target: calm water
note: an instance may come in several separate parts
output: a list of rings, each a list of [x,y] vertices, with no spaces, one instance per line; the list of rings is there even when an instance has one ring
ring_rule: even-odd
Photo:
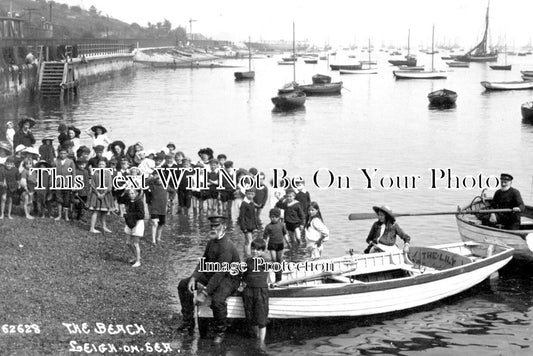
[[[325,60],[313,65],[297,63],[297,81],[310,83],[313,73],[331,74],[334,81],[343,80],[345,88],[340,96],[308,98],[304,109],[289,113],[275,113],[270,99],[282,84],[292,80],[292,67],[276,65],[281,57],[253,60],[257,80],[250,82],[234,82],[231,68],[184,70],[153,70],[139,67],[134,74],[82,88],[78,99],[62,104],[54,102],[0,108],[0,125],[24,115],[34,116],[39,122],[34,131],[38,138],[55,133],[59,122],[71,123],[82,129],[102,123],[107,127],[111,138],[124,140],[128,145],[141,140],[146,148],[159,149],[171,141],[195,161],[198,148],[209,146],[217,153],[225,153],[239,167],[256,167],[270,178],[274,168],[286,169],[289,174],[305,177],[312,199],[319,203],[331,236],[324,253],[325,257],[337,256],[352,248],[362,251],[372,221],[347,221],[349,212],[370,212],[373,205],[389,205],[395,212],[452,211],[481,193],[481,189],[448,188],[446,179],[438,180],[432,190],[431,169],[449,171],[456,177],[497,175],[504,170],[516,176],[513,185],[519,189],[527,203],[531,201],[533,178],[528,169],[533,153],[533,125],[521,119],[520,104],[531,99],[531,91],[488,93],[478,83],[483,80],[520,80],[519,69],[533,69],[532,57],[508,57],[514,68],[511,72],[491,71],[486,64],[472,64],[470,68],[455,68],[446,80],[396,81],[384,55],[380,53],[378,75],[339,76],[338,72],[328,72]],[[511,274],[447,301],[405,313],[376,319],[336,322],[326,327],[295,325],[290,333],[273,331],[267,340],[273,351],[285,354],[413,354],[421,352],[452,355],[459,353],[528,354],[533,343],[530,339],[533,297],[531,276]],[[169,276],[169,285],[173,292],[178,279],[189,274],[205,245],[206,216],[172,217],[165,234],[175,236],[167,245],[175,251],[174,267],[175,275]],[[411,235],[414,244],[424,245],[460,241],[453,216],[399,218],[400,225]],[[318,189],[312,181],[313,173],[322,168],[350,178],[351,189]],[[441,111],[428,108],[427,93],[445,87],[459,93],[456,108]],[[185,351],[202,354],[214,351],[210,343],[194,338],[175,341]],[[379,178],[418,176],[415,186],[386,188],[379,185]],[[250,341],[233,335],[235,341],[225,350],[230,354],[245,354]],[[363,170],[376,173],[372,189],[368,189]],[[231,235],[241,251],[241,232],[231,229]],[[419,53],[419,60],[429,65],[432,57]],[[247,61],[232,61],[231,64],[247,65]],[[439,56],[435,66],[445,67]],[[325,185],[325,175],[321,175],[320,184]],[[367,53],[357,55],[364,60]]]

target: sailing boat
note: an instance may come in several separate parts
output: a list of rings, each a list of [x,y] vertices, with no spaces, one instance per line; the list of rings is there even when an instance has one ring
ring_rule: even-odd
[[[509,64],[508,66],[507,61],[507,46],[505,43],[505,65],[490,65],[489,67],[494,70],[511,70],[512,66],[512,65]]]
[[[417,71],[403,70],[393,71],[394,76],[398,79],[446,79],[447,75],[445,71],[436,71],[434,68],[434,53],[435,55],[434,46],[434,26],[433,24],[432,39],[432,49],[431,54],[432,58],[431,65],[431,71]]]
[[[487,43],[488,38],[489,18],[489,12],[490,0],[489,1],[487,6],[486,17],[486,22],[484,35],[482,41],[463,56],[458,57],[457,60],[461,61],[472,62],[492,62],[497,61],[498,57],[498,53],[496,51],[492,51],[488,52]]]
[[[396,66],[405,66],[412,67],[416,66],[417,61],[415,56],[410,54],[410,28],[408,31],[408,54],[404,57],[407,59],[403,60],[389,60],[388,62],[393,65]]]
[[[368,55],[368,68],[364,69],[348,70],[340,70],[340,74],[377,74],[377,68],[372,68],[371,53],[371,45],[370,40],[369,38]]]
[[[248,48],[249,52],[248,60],[249,58],[249,67],[247,72],[234,72],[235,80],[253,80],[255,77],[255,71],[251,71],[251,40],[249,36]]]
[[[296,80],[296,61],[293,61],[293,82],[288,84],[284,88],[279,90],[277,96],[271,98],[272,103],[274,104],[276,109],[281,110],[289,110],[294,109],[300,107],[304,105],[306,100],[306,94],[300,90],[294,89],[297,85]],[[293,57],[296,58],[295,41],[295,25],[293,21]]]

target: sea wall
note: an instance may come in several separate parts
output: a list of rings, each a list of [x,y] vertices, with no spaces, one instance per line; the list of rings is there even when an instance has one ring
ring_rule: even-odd
[[[70,62],[75,69],[81,87],[96,82],[132,72],[134,69],[133,54],[114,54],[110,55],[91,56],[86,58],[75,58]],[[36,93],[38,77],[38,64],[29,64],[31,65],[13,66],[0,68],[0,107],[18,102],[28,101]]]
[[[73,60],[72,63],[77,73],[81,88],[85,85],[93,83],[120,75],[127,74],[134,70],[133,54],[117,54],[115,55],[106,55],[90,57],[80,59],[78,58]]]
[[[35,63],[30,65],[12,66],[0,67],[0,107],[21,100],[28,100],[33,95],[36,88],[38,67]]]

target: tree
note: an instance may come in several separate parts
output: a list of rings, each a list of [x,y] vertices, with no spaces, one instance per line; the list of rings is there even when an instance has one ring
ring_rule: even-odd
[[[98,12],[95,6],[93,4],[89,9],[90,14],[93,15],[93,16],[98,14]]]

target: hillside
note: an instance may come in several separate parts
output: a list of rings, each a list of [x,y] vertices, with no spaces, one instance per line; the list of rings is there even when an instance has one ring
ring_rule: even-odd
[[[93,6],[87,10],[83,10],[78,6],[71,6],[54,1],[38,0],[0,0],[0,16],[7,16],[11,6],[13,12],[26,21],[25,37],[39,37],[37,29],[42,28],[42,21],[51,21],[54,26],[54,38],[165,38],[172,37],[178,40],[185,40],[186,32],[184,28],[179,26],[173,29],[171,23],[165,19],[160,22],[143,27],[136,23],[129,24],[105,15]]]

